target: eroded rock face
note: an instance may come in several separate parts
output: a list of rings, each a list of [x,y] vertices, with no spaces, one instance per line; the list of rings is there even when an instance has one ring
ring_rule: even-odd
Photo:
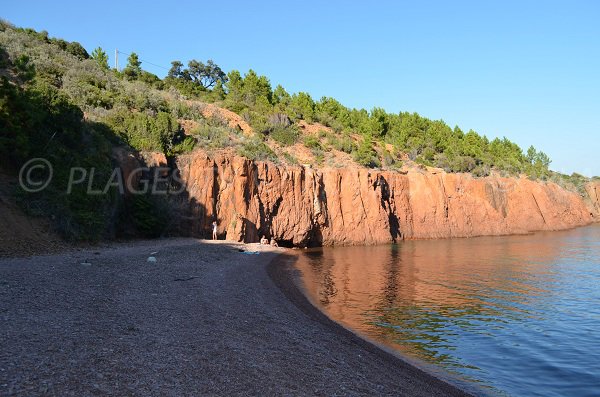
[[[586,203],[590,212],[596,221],[600,221],[600,181],[593,181],[585,185],[585,190],[587,194],[585,198]]]
[[[278,166],[268,162],[255,162],[235,156],[219,155],[211,159],[200,151],[177,157],[175,163],[186,186],[186,192],[172,199],[181,212],[180,232],[197,236],[209,236],[212,220],[217,220],[219,233],[231,240],[255,242],[263,235],[273,237],[285,245],[382,244],[405,238],[438,238],[514,234],[543,230],[559,230],[592,223],[600,208],[600,183],[588,190],[595,214],[578,194],[567,191],[552,183],[540,183],[525,179],[490,177],[476,179],[467,174],[457,174],[418,172],[401,173],[354,168],[341,169],[333,168],[315,169],[297,166]]]

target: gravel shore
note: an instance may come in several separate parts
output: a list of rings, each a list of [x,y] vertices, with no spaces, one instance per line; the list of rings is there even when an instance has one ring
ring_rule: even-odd
[[[117,245],[96,250],[76,251],[58,255],[0,260],[0,395],[54,395],[58,396],[121,395],[157,396],[220,395],[341,395],[462,396],[466,393],[410,365],[364,341],[331,321],[309,304],[293,282],[289,266],[294,254],[289,250],[225,242],[213,242],[190,239],[170,239]],[[246,254],[239,250],[256,251],[260,254]],[[148,256],[156,257],[156,262],[148,262]]]

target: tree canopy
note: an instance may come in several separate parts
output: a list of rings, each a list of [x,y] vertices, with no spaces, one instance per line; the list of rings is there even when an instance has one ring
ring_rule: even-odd
[[[233,69],[226,74],[212,59],[203,62],[193,58],[185,64],[178,60],[173,61],[166,77],[162,79],[142,69],[142,63],[135,51],[129,55],[127,65],[121,73],[109,71],[107,54],[99,47],[92,52],[91,57],[107,76],[83,69],[64,70],[65,62],[58,62],[45,70],[44,78],[60,87],[62,81],[65,90],[83,106],[92,106],[92,110],[101,107],[115,115],[120,106],[150,112],[152,116],[170,111],[156,91],[147,91],[140,85],[132,85],[127,93],[115,82],[123,78],[131,83],[141,83],[154,90],[173,88],[180,94],[206,102],[216,102],[241,116],[267,142],[270,138],[281,145],[290,145],[300,141],[310,143],[312,150],[328,148],[325,144],[313,145],[313,140],[301,139],[298,129],[298,122],[319,123],[333,130],[337,136],[324,138],[332,143],[329,147],[351,154],[358,163],[372,168],[398,163],[407,158],[422,165],[439,167],[451,172],[469,172],[479,176],[488,175],[493,169],[515,175],[524,173],[534,177],[545,178],[549,175],[550,158],[545,154],[531,146],[525,154],[520,147],[506,138],[489,138],[473,130],[464,131],[457,126],[451,127],[442,120],[431,120],[416,113],[404,112],[393,113],[376,106],[372,110],[348,108],[332,97],[313,98],[308,92],[291,93],[278,83],[273,90],[270,79],[251,69],[244,73]],[[85,59],[88,53],[77,43],[47,37],[47,33],[24,29],[21,31],[41,42],[53,45],[80,59]],[[138,124],[126,124],[139,136],[130,142],[142,142],[141,136],[147,133],[155,137],[160,137],[153,128],[137,128]],[[13,63],[22,76],[28,75],[26,58],[16,58]],[[152,147],[163,147],[155,142]]]
[[[134,51],[127,58],[128,62],[126,67],[123,69],[123,73],[127,78],[132,79],[137,79],[142,73],[142,69],[141,67],[142,63],[139,59],[138,55]]]
[[[209,59],[206,64],[197,60],[193,59],[188,62],[188,68],[184,68],[183,62],[177,61],[172,61],[167,77],[173,79],[178,79],[186,81],[190,81],[200,86],[205,89],[212,89],[219,83],[223,84],[227,82],[227,76],[218,65]]]
[[[99,66],[106,70],[108,70],[109,69],[108,56],[104,50],[100,47],[98,47],[92,52],[91,57],[93,59],[97,62]]]

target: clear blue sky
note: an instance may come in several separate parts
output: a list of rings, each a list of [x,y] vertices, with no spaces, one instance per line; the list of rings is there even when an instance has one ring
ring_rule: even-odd
[[[531,144],[546,152],[553,160],[551,168],[566,173],[577,171],[589,176],[600,174],[600,1],[586,1],[380,1],[352,2],[348,1],[275,1],[271,2],[231,1],[192,2],[106,1],[86,3],[79,1],[11,1],[3,4],[0,16],[19,26],[48,31],[51,36],[78,41],[89,51],[100,45],[113,57],[115,47],[124,52],[136,51],[141,59],[169,68],[171,60],[212,59],[225,70],[237,69],[244,72],[251,68],[270,78],[272,85],[281,84],[290,92],[307,91],[316,99],[330,95],[350,107],[382,107],[391,112],[414,111],[428,118],[441,119],[464,130],[472,129],[489,137],[506,136],[526,149]],[[167,70],[142,63],[146,69],[163,77]]]

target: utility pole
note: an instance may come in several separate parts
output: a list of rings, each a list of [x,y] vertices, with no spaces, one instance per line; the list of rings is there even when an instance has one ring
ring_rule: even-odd
[[[115,49],[115,67],[117,71],[119,71],[118,60],[118,49]]]

